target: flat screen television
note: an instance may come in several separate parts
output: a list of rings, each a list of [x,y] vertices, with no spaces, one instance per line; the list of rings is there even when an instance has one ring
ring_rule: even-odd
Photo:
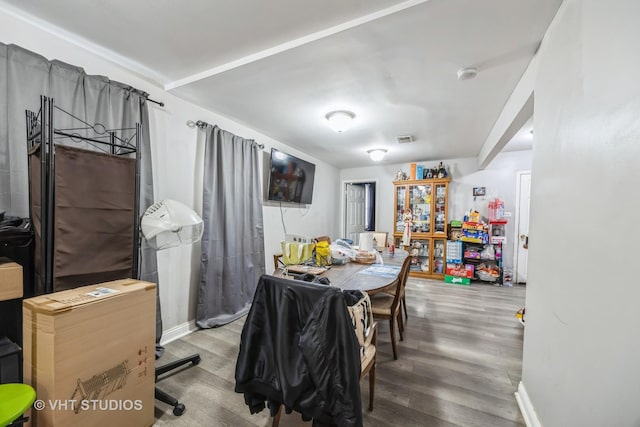
[[[286,202],[304,204],[311,204],[312,202],[315,171],[315,165],[279,150],[272,148],[271,151],[267,200],[272,201]]]

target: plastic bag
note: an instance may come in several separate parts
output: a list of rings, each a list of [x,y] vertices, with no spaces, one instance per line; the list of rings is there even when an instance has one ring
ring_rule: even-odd
[[[488,245],[481,251],[480,256],[480,258],[484,260],[495,260],[495,253],[494,249],[492,245]]]
[[[332,264],[343,264],[352,260],[355,259],[357,252],[352,246],[342,239],[338,239],[330,245]]]
[[[307,244],[292,242],[282,241],[281,244],[283,256],[282,258],[284,265],[296,265],[301,264],[306,261],[312,258],[312,251],[313,247],[312,244]]]
[[[321,266],[326,266],[331,264],[332,260],[330,247],[329,243],[325,241],[321,241],[316,244],[316,265]]]

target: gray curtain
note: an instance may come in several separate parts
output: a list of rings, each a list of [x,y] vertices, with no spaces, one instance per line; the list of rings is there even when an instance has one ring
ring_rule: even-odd
[[[264,242],[261,189],[259,171],[259,147],[254,141],[239,137],[210,124],[207,129],[204,165],[204,176],[203,209],[204,231],[202,242],[201,276],[196,317],[198,327],[209,328],[223,325],[240,317],[248,312],[259,277],[264,273]]]
[[[148,116],[146,94],[127,85],[111,81],[107,77],[87,75],[82,68],[54,60],[50,61],[42,56],[17,46],[0,44],[0,210],[12,215],[27,217],[29,213],[28,204],[28,179],[25,110],[37,112],[40,106],[40,95],[53,97],[57,106],[89,123],[101,123],[108,128],[132,127],[137,121],[142,125],[140,209],[142,213],[153,201],[153,190]],[[155,252],[144,242],[140,266],[140,278],[157,284],[157,265]],[[69,127],[72,123],[61,114],[56,114],[53,124],[58,128]],[[80,148],[93,149],[89,144],[69,142],[65,144]],[[160,316],[158,313],[158,327],[161,334]]]

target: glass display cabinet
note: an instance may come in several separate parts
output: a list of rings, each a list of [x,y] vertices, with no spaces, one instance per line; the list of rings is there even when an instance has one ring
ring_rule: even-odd
[[[393,240],[397,247],[402,247],[409,252],[409,256],[412,258],[410,272],[411,276],[431,278],[443,278],[446,268],[446,242],[448,218],[448,187],[450,182],[449,178],[439,179],[410,180],[394,182],[394,222],[395,226]],[[410,226],[410,245],[402,245],[406,226]]]

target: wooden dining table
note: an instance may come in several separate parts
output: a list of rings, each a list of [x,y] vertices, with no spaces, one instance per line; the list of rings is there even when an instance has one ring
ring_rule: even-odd
[[[395,282],[398,277],[401,267],[405,259],[408,255],[407,251],[397,250],[392,254],[385,250],[381,253],[382,263],[366,264],[354,262],[350,262],[340,265],[333,265],[317,276],[329,278],[330,286],[335,286],[345,290],[359,290],[367,293],[371,296],[377,293],[391,289],[395,286]],[[286,278],[287,272],[287,266],[276,270],[272,275]]]

